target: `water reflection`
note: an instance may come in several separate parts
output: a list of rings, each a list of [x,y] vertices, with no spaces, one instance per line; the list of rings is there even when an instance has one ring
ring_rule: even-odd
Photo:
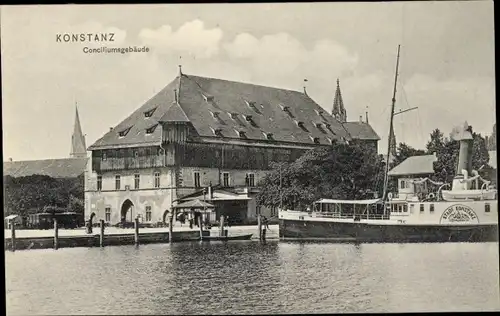
[[[233,314],[377,312],[423,311],[493,310],[499,308],[498,260],[498,244],[407,244],[403,245],[299,243],[288,243],[243,241],[227,243],[178,243],[170,245],[157,245],[92,248],[6,252],[7,298],[8,314]]]

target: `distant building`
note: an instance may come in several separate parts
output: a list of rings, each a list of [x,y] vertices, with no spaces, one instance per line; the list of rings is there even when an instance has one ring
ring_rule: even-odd
[[[11,160],[3,163],[3,168],[4,176],[21,177],[35,175],[46,175],[55,178],[75,178],[81,175],[85,172],[88,160],[87,155],[84,136],[82,132],[78,113],[78,109],[76,109],[74,128],[71,145],[70,158],[36,160],[16,161]]]
[[[232,223],[250,223],[256,221],[257,209],[255,194],[259,191],[258,183],[270,169],[272,162],[293,161],[312,148],[350,140],[367,142],[377,148],[378,137],[367,122],[353,122],[348,124],[326,112],[304,92],[294,91],[218,79],[187,75],[180,72],[178,76],[162,90],[88,148],[92,153],[92,163],[88,166],[85,189],[85,213],[87,218],[93,214],[111,224],[139,217],[143,222],[152,223],[162,222],[175,204],[194,198],[201,198],[217,206],[212,219],[218,218],[222,214],[229,217]],[[266,216],[276,215],[276,211],[260,207],[262,213]]]

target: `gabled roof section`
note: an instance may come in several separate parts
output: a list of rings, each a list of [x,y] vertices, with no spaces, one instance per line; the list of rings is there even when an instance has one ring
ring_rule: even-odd
[[[35,174],[42,175],[46,175],[55,178],[75,178],[83,174],[87,166],[88,158],[64,158],[62,159],[50,159],[42,160],[20,161],[4,162],[3,165],[4,176],[9,175],[13,177],[19,177],[35,175]]]
[[[368,140],[380,140],[380,137],[378,135],[369,124],[365,122],[361,122],[357,121],[358,122],[346,122],[345,121],[344,126],[352,137],[353,139]]]
[[[165,115],[175,101],[175,90],[179,88],[180,77],[177,77],[158,93],[148,100],[140,107],[129,116],[89,147],[89,150],[101,149],[122,146],[130,146],[160,144],[161,140],[161,128],[156,128],[152,134],[147,134],[146,130],[152,126],[156,122]],[[118,133],[128,127],[132,127],[127,134],[121,138]]]
[[[434,173],[434,168],[433,164],[437,159],[436,155],[422,155],[420,156],[415,156],[409,157],[388,172],[388,176],[395,176],[418,175],[426,175]]]
[[[189,119],[181,107],[178,103],[173,103],[167,110],[163,116],[157,121],[162,122],[187,122],[191,121]]]

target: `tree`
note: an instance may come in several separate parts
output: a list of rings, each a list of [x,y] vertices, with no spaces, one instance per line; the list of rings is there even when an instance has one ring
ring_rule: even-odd
[[[269,207],[278,207],[282,201],[284,207],[295,209],[308,207],[312,202],[321,198],[354,199],[372,198],[374,191],[381,192],[383,181],[384,164],[382,157],[371,148],[363,144],[336,144],[329,147],[325,147],[313,149],[307,152],[293,163],[274,163],[272,169],[259,184],[264,188],[257,196],[257,203]],[[280,177],[282,186],[280,191]]]
[[[426,146],[427,152],[429,154],[437,153],[438,152],[442,151],[445,145],[446,140],[443,134],[440,130],[436,128],[436,129],[432,131],[430,135],[430,139]]]
[[[83,175],[77,178],[57,179],[44,175],[33,175],[29,176],[16,178],[9,176],[4,176],[4,207],[6,215],[15,214],[23,216],[41,211],[47,206],[53,206],[65,208],[69,208],[74,211],[83,212],[83,204],[84,192]]]
[[[414,156],[426,155],[425,151],[424,151],[420,149],[416,149],[404,143],[399,143],[399,144],[396,151],[396,155],[390,165],[391,169],[398,165],[408,158]]]

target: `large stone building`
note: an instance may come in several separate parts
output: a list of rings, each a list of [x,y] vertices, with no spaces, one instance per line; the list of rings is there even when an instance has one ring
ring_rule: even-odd
[[[84,133],[83,135],[78,112],[78,109],[76,109],[74,125],[74,131],[71,138],[70,158],[49,159],[37,160],[15,161],[11,159],[3,163],[4,176],[21,177],[35,175],[46,175],[55,178],[75,178],[85,173],[88,160],[86,149]]]
[[[210,78],[188,75],[179,72],[178,76],[162,90],[88,148],[92,153],[91,164],[87,167],[85,202],[86,218],[94,215],[110,224],[122,221],[131,221],[137,216],[144,222],[152,224],[165,221],[166,215],[179,202],[195,198],[208,200],[217,207],[211,220],[224,213],[234,223],[251,223],[255,221],[258,207],[255,202],[259,182],[270,168],[272,162],[293,161],[309,149],[319,146],[327,146],[337,141],[360,140],[370,143],[375,147],[379,138],[367,122],[351,122],[347,124],[326,112],[304,92],[300,92]],[[274,211],[261,208],[262,213],[272,217]]]

